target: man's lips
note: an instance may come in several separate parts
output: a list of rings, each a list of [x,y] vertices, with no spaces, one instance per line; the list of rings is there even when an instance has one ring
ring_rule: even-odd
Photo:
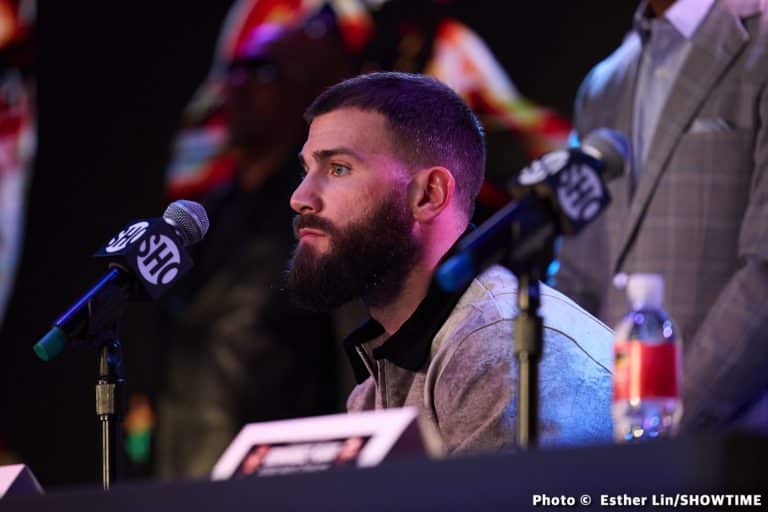
[[[323,237],[328,235],[322,231],[310,228],[301,228],[298,230],[299,238],[302,239],[309,237]]]

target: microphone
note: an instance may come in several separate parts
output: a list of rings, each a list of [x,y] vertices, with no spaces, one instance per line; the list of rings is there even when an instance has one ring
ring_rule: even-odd
[[[509,203],[458,243],[454,250],[436,271],[437,282],[447,293],[460,290],[484,269],[503,258],[511,265],[525,264],[538,255],[557,235],[578,233],[601,213],[611,200],[604,181],[613,179],[624,173],[630,151],[626,137],[614,130],[602,128],[589,133],[581,146],[547,153],[522,170],[517,179],[509,188],[516,200]]]
[[[179,200],[168,205],[161,219],[147,219],[134,222],[123,229],[96,252],[94,257],[104,257],[112,260],[107,273],[63,314],[53,324],[51,330],[35,344],[33,349],[40,359],[49,361],[56,357],[72,342],[86,342],[115,325],[122,312],[124,303],[131,298],[157,298],[192,268],[192,262],[184,248],[200,241],[208,231],[209,221],[204,207],[195,201]]]

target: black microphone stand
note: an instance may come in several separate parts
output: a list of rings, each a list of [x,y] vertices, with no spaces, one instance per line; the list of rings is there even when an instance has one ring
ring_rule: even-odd
[[[99,437],[101,460],[102,483],[104,490],[108,490],[111,484],[119,478],[120,472],[123,441],[123,427],[122,422],[125,410],[125,382],[122,369],[122,354],[120,342],[117,336],[117,325],[115,329],[108,335],[108,339],[100,346],[98,358],[98,375],[96,387],[96,412],[99,423]]]
[[[56,357],[68,346],[72,348],[87,346],[98,350],[98,374],[96,388],[96,413],[99,424],[99,439],[103,487],[106,491],[119,478],[123,451],[122,421],[125,415],[125,380],[123,376],[121,344],[118,335],[118,326],[127,301],[157,298],[181,276],[191,269],[192,262],[183,247],[201,240],[208,228],[208,219],[203,207],[191,201],[176,201],[168,207],[162,219],[147,219],[132,223],[96,252],[95,256],[121,260],[110,263],[110,271],[104,276],[54,323],[53,328],[34,345],[33,350],[43,360],[48,361]]]
[[[539,375],[538,366],[543,350],[543,319],[539,313],[541,304],[540,281],[546,277],[548,266],[554,258],[556,234],[555,224],[551,223],[544,223],[541,227],[530,232],[526,238],[527,242],[509,250],[502,261],[518,278],[518,295],[517,299],[518,313],[515,319],[514,351],[518,364],[517,439],[517,446],[523,450],[536,447],[539,437]],[[542,219],[551,213],[534,208],[520,223],[513,223],[509,226],[512,231],[523,229],[532,219]]]
[[[535,447],[538,441],[539,433],[538,416],[539,412],[538,389],[538,365],[543,348],[543,320],[538,311],[540,304],[540,293],[539,280],[535,272],[521,272],[518,277],[518,314],[515,320],[515,331],[514,350],[518,363],[518,391],[517,444],[519,448],[524,449]]]
[[[443,286],[451,289],[459,283],[468,282],[492,263],[500,262],[518,277],[518,313],[514,322],[515,340],[511,341],[518,364],[517,419],[517,446],[523,449],[534,447],[538,440],[538,365],[543,349],[543,320],[538,312],[540,305],[539,281],[545,277],[549,265],[554,258],[556,238],[561,227],[558,217],[547,204],[530,197],[517,201],[512,201],[486,221],[458,245],[456,253],[443,264],[447,270],[437,278]],[[475,253],[470,258],[462,257],[469,246]]]
[[[87,308],[80,308],[78,304],[61,317],[56,323],[65,325],[72,316],[73,321],[86,322],[85,332],[72,341],[75,345],[96,348],[98,352],[97,379],[95,390],[95,401],[98,424],[98,441],[100,449],[102,486],[105,491],[121,476],[123,437],[123,427],[122,422],[125,415],[125,380],[123,374],[123,362],[121,344],[118,335],[118,325],[124,311],[126,301],[131,297],[136,296],[136,286],[131,284],[128,275],[115,265],[104,279],[113,285],[101,290],[102,294],[87,294]]]

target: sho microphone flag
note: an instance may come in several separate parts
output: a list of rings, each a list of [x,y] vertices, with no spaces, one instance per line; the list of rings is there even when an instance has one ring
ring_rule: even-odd
[[[51,330],[34,345],[34,352],[42,359],[48,361],[58,356],[72,340],[76,342],[89,339],[109,325],[114,324],[121,315],[124,303],[131,299],[157,299],[191,269],[193,264],[185,248],[201,240],[208,230],[209,222],[204,207],[192,201],[180,200],[169,205],[162,218],[145,219],[133,222],[122,229],[96,252],[94,257],[110,259],[109,271],[61,316],[55,321]]]
[[[589,134],[581,147],[548,153],[524,169],[516,182],[510,188],[517,201],[511,202],[459,242],[455,250],[436,270],[437,283],[447,292],[457,291],[485,268],[503,258],[509,264],[519,264],[536,256],[544,245],[558,235],[578,233],[604,210],[611,199],[605,181],[616,177],[624,171],[629,152],[629,145],[623,135],[613,130],[601,129]]]

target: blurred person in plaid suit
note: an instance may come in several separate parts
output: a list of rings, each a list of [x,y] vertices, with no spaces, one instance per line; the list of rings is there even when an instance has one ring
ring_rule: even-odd
[[[628,135],[633,147],[633,162],[625,175],[609,185],[613,200],[608,210],[578,238],[563,241],[558,287],[602,319],[615,325],[627,308],[623,293],[612,286],[613,277],[644,271],[662,274],[666,284],[665,306],[678,325],[684,345],[682,433],[715,430],[733,425],[768,431],[768,233],[768,18],[764,1],[740,0],[645,0],[636,12],[633,28],[616,51],[593,69],[583,82],[576,101],[575,132],[580,137],[599,127],[615,128]]]

